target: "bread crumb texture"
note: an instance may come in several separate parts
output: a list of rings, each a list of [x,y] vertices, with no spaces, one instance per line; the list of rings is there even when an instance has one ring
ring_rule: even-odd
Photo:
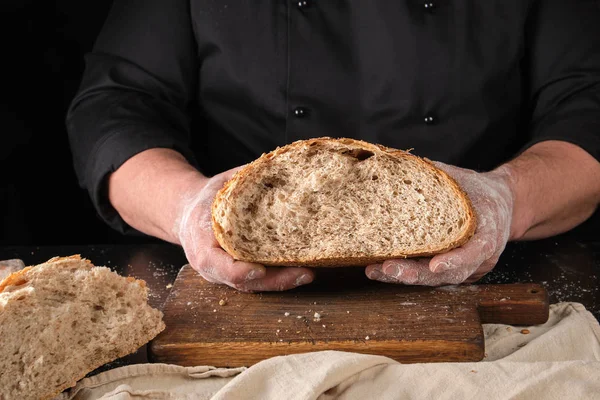
[[[106,267],[96,267],[88,260],[76,255],[68,257],[56,257],[36,266],[28,267],[7,277],[0,285],[0,400],[25,399],[49,399],[71,386],[88,373],[106,363],[134,352],[164,329],[161,312],[149,306],[147,302],[148,293],[144,282],[121,276]]]
[[[331,266],[364,265],[389,259],[438,254],[461,245],[471,237],[475,228],[475,219],[470,200],[455,180],[426,160],[404,151],[349,139],[319,138],[295,142],[263,155],[236,174],[217,195],[213,204],[213,228],[220,245],[236,259],[270,265]]]

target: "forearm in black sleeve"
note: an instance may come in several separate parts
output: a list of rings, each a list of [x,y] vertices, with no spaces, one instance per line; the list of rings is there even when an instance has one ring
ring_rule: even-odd
[[[535,0],[533,4],[526,29],[525,64],[528,73],[529,91],[531,95],[531,140],[523,150],[538,142],[548,140],[561,140],[578,145],[600,161],[600,3],[596,0]]]
[[[88,191],[99,214],[110,226],[122,232],[133,231],[119,216],[108,200],[106,182],[108,175],[133,155],[150,148],[161,147],[172,148],[182,153],[190,162],[195,163],[189,147],[189,118],[185,111],[189,105],[195,92],[196,66],[195,42],[189,12],[189,2],[184,0],[115,0],[108,17],[91,52],[85,56],[86,65],[79,90],[71,103],[66,116],[66,125],[73,156],[74,166],[80,185]]]

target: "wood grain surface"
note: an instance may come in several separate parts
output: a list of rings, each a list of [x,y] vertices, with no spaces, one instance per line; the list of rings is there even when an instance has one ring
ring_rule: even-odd
[[[221,367],[249,366],[270,357],[321,350],[334,350],[383,355],[404,363],[480,361],[485,351],[482,323],[504,323],[514,325],[532,325],[544,323],[548,319],[549,303],[545,288],[537,283],[445,286],[437,288],[395,285],[371,281],[365,277],[363,268],[318,269],[315,283],[287,292],[243,293],[223,285],[210,284],[186,264],[180,271],[163,308],[166,329],[149,345],[149,360],[187,366],[206,365]]]

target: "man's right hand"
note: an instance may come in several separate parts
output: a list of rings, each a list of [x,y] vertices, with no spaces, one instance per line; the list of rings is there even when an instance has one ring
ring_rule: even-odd
[[[183,198],[179,214],[176,220],[174,231],[178,238],[192,267],[205,279],[214,283],[225,284],[242,291],[279,291],[291,289],[298,286],[312,282],[314,275],[313,271],[307,268],[287,267],[264,267],[263,265],[235,260],[221,248],[215,237],[212,229],[211,206],[216,194],[241,166],[215,176],[200,183]]]

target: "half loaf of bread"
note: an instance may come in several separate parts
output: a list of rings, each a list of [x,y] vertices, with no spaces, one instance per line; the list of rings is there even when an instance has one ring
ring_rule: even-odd
[[[323,137],[291,143],[262,156],[242,169],[218,192],[212,206],[213,230],[220,245],[235,259],[267,265],[294,266],[362,266],[390,259],[434,255],[464,244],[475,231],[475,216],[469,198],[451,177],[428,161],[408,152],[345,138],[336,139]]]
[[[149,306],[147,302],[147,289],[144,281],[123,277],[106,267],[97,267],[87,260],[77,255],[68,257],[55,257],[45,263],[23,269],[10,275],[0,283],[0,400],[49,399],[71,386],[90,372],[106,363],[133,352],[152,339],[165,328],[161,312]]]

